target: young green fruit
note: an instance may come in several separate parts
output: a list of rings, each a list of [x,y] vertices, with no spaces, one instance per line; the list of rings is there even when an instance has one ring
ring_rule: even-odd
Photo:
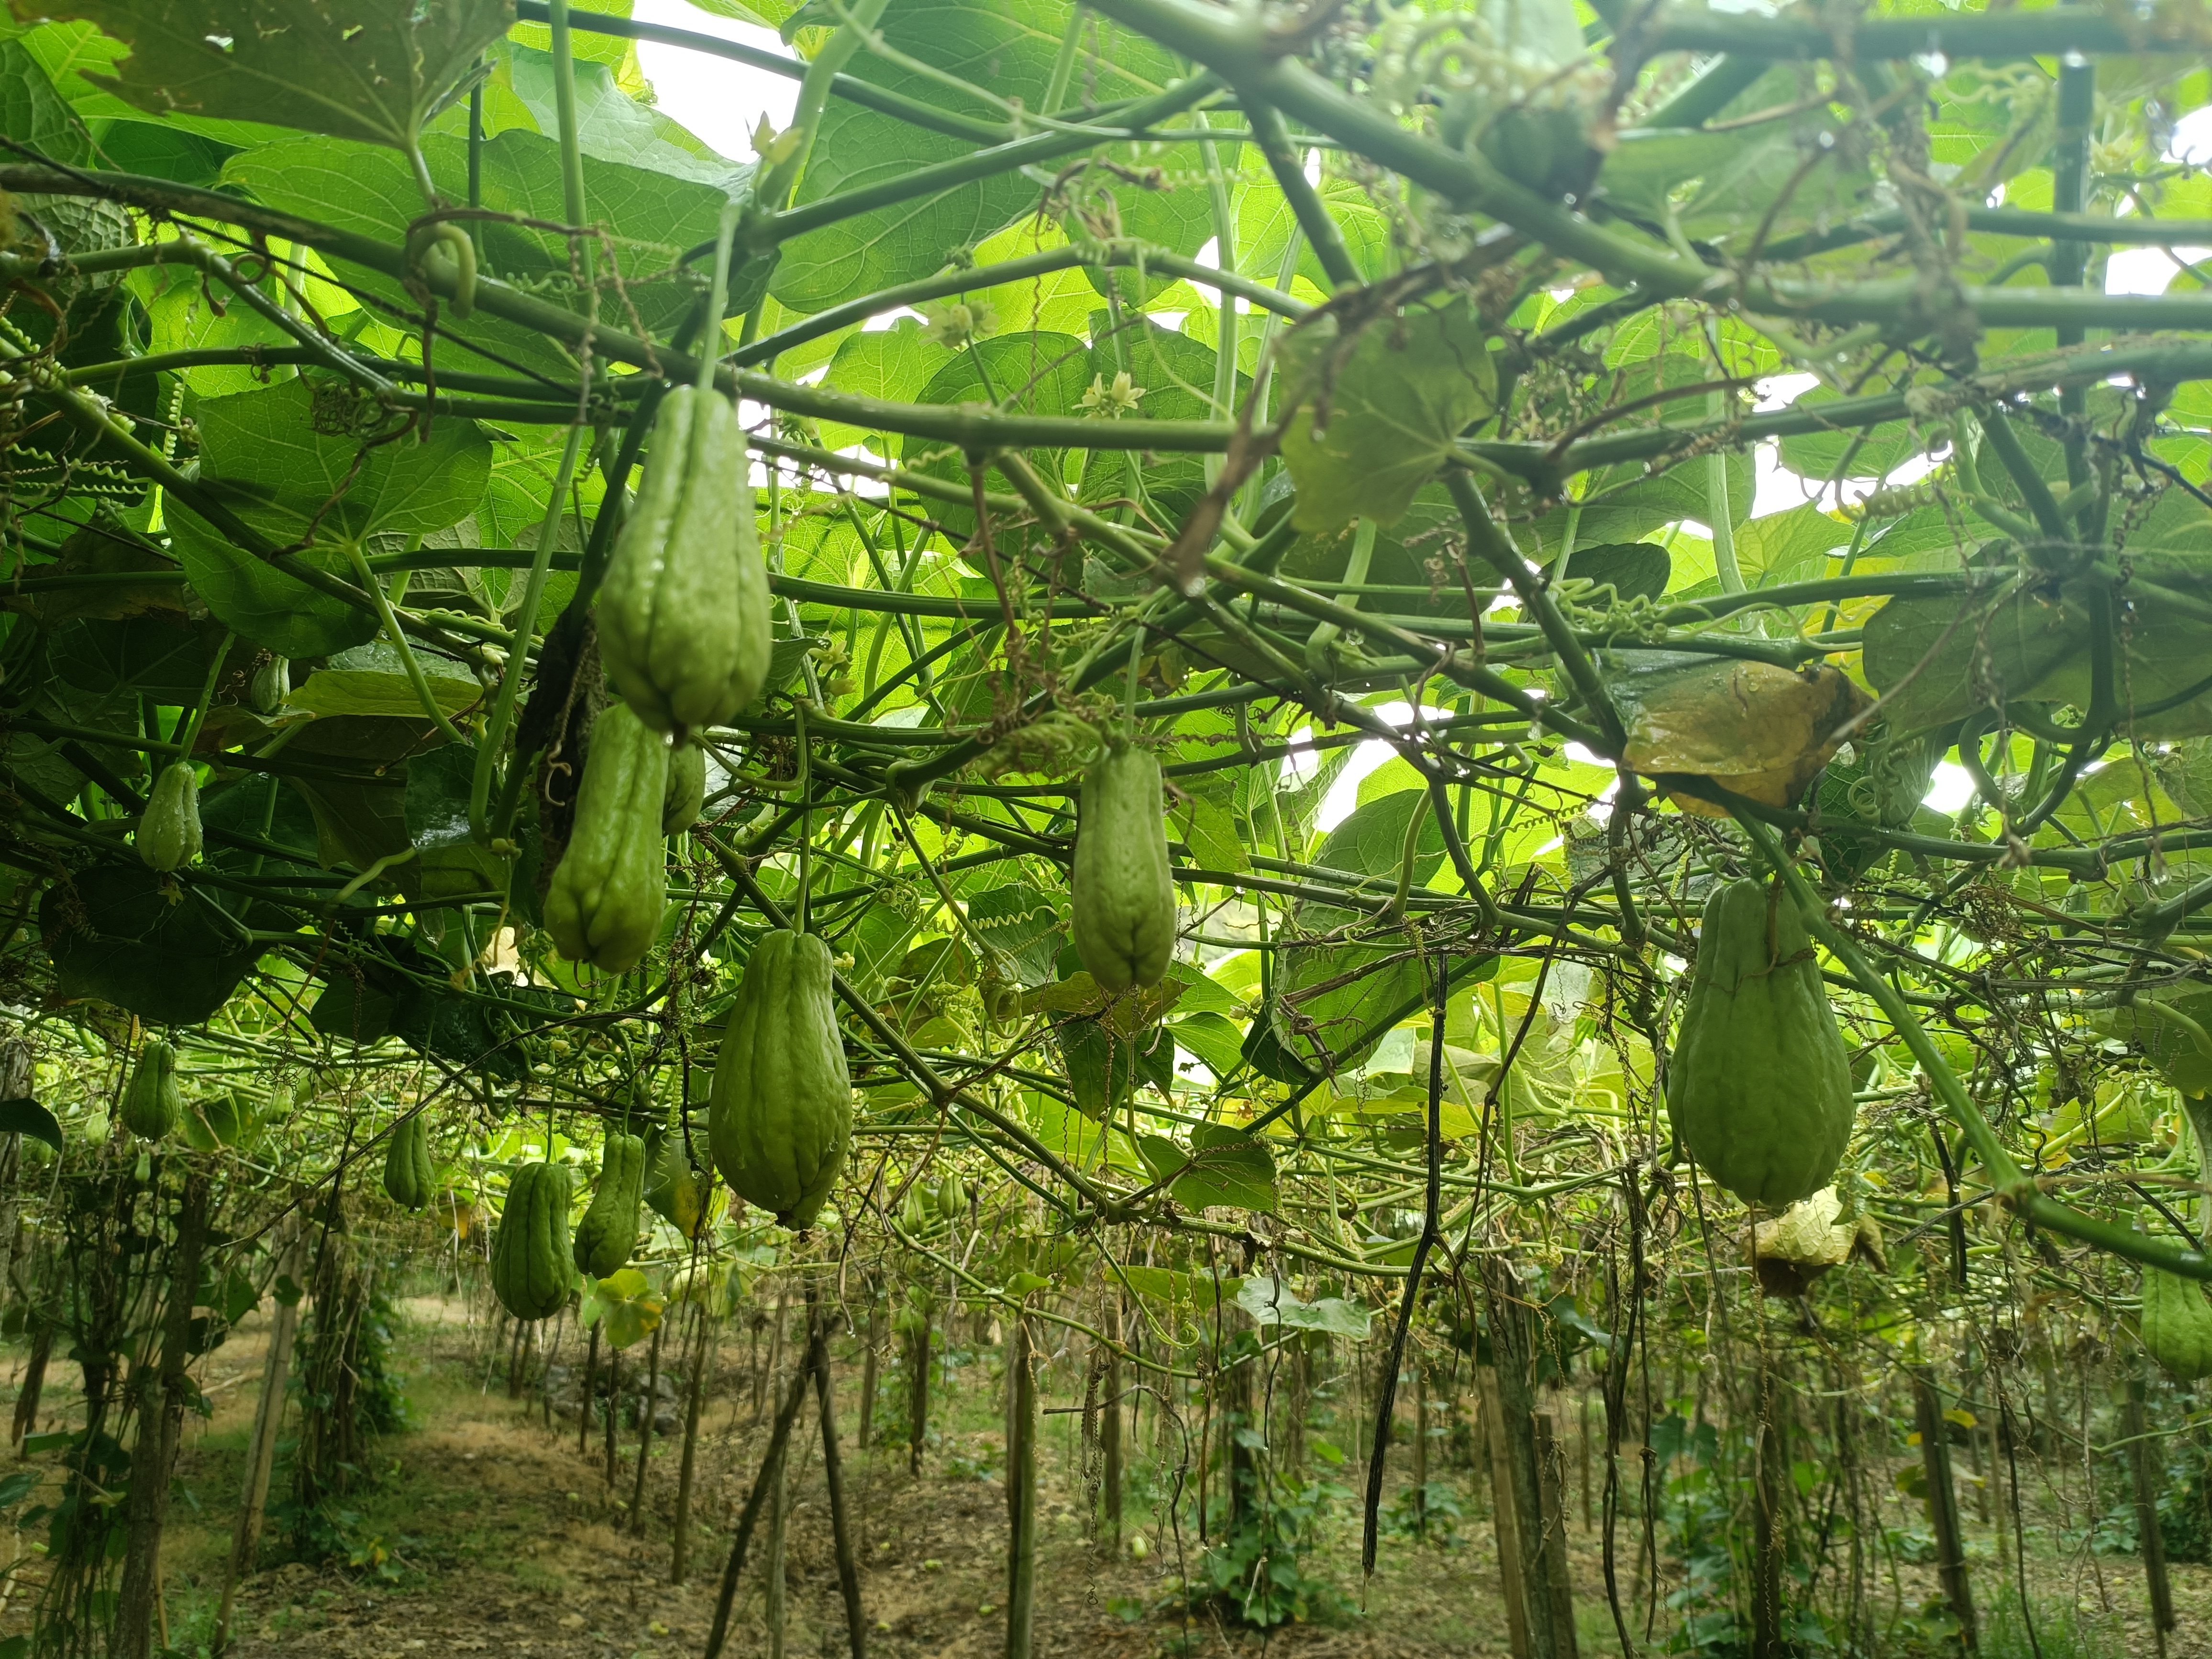
[[[281,711],[290,690],[288,659],[280,656],[269,656],[261,659],[253,670],[248,685],[247,705],[256,714],[271,717]]]
[[[935,1196],[939,1213],[948,1220],[956,1220],[966,1212],[968,1200],[964,1184],[957,1175],[948,1174],[939,1186]]]
[[[811,1227],[833,1186],[846,1155],[851,1129],[851,1085],[835,1009],[832,954],[822,939],[777,929],[763,935],[753,950],[724,1033],[711,1085],[708,1132],[715,1166],[739,1194],[792,1229]]]
[[[404,1119],[394,1127],[387,1149],[383,1177],[384,1190],[394,1203],[410,1211],[423,1208],[435,1194],[436,1186],[428,1142],[428,1121],[420,1112]]]
[[[918,1185],[910,1185],[906,1193],[900,1207],[900,1226],[909,1236],[918,1237],[928,1231],[932,1218]]]
[[[137,833],[137,848],[143,861],[155,870],[167,874],[198,859],[202,850],[202,832],[198,805],[196,770],[189,762],[179,761],[166,768],[159,776]]]
[[[665,903],[665,854],[660,824],[669,747],[662,736],[642,725],[627,706],[611,704],[593,724],[571,838],[550,884],[544,907],[544,923],[562,956],[614,973],[626,972],[643,958],[657,934]]]
[[[600,1173],[591,1204],[575,1231],[573,1248],[575,1264],[593,1279],[605,1279],[628,1263],[639,1229],[638,1215],[645,1164],[645,1144],[640,1137],[617,1132],[607,1134]]]
[[[623,525],[598,603],[598,637],[602,659],[624,699],[650,727],[678,734],[729,720],[752,701],[766,678],[771,652],[770,596],[758,545],[745,437],[732,404],[714,390],[681,386],[666,394],[658,412],[639,493]]]
[[[1074,861],[1073,912],[1074,941],[1085,969],[1102,988],[1112,993],[1160,982],[1170,958],[1176,933],[1176,908],[1168,853],[1160,769],[1151,751],[1124,744],[1114,747],[1091,768],[1083,782]]]
[[[1693,975],[1668,1077],[1668,1108],[1678,1137],[1707,1173],[1743,1201],[1778,1212],[1827,1185],[1848,1143],[1855,1114],[1848,1054],[1821,980],[1806,925],[1788,894],[1747,878],[1718,886],[1705,906]]]
[[[2140,1332],[2146,1352],[2177,1380],[2186,1382],[2212,1376],[2212,1305],[2209,1305],[2202,1283],[2148,1266],[2142,1268]]]
[[[684,832],[697,823],[702,813],[706,791],[706,756],[697,744],[687,742],[675,745],[670,756],[663,806],[662,830],[665,836]]]
[[[571,1199],[571,1180],[567,1168],[542,1162],[523,1166],[514,1173],[491,1247],[490,1275],[495,1296],[509,1314],[518,1320],[532,1321],[551,1316],[564,1305],[574,1284],[568,1216]]]
[[[183,1110],[182,1097],[176,1074],[174,1052],[170,1044],[161,1039],[149,1039],[143,1045],[141,1058],[125,1093],[120,1112],[121,1121],[131,1133],[147,1140],[161,1140],[176,1127]]]

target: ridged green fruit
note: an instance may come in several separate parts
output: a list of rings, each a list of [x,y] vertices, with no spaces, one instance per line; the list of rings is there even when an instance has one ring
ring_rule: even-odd
[[[908,1187],[900,1206],[900,1226],[909,1236],[919,1237],[927,1233],[932,1225],[933,1218],[919,1185],[913,1185]]]
[[[1176,932],[1176,908],[1168,852],[1160,769],[1151,751],[1120,744],[1091,766],[1083,782],[1074,861],[1073,912],[1074,941],[1083,964],[1096,982],[1110,993],[1160,982],[1170,959]]]
[[[780,929],[766,933],[755,946],[722,1037],[710,1091],[709,1139],[715,1166],[738,1194],[794,1230],[811,1226],[838,1176],[848,1148],[851,1125],[851,1085],[835,1009],[831,952],[820,938]]]
[[[136,843],[142,860],[155,871],[167,873],[190,864],[201,854],[203,842],[198,804],[196,769],[189,763],[179,761],[168,766],[159,775],[137,832]]]
[[[2142,1273],[2141,1335],[2146,1352],[2178,1381],[2191,1381],[2212,1376],[2212,1305],[2209,1305],[2203,1284],[2147,1265]]]
[[[549,1317],[563,1307],[574,1284],[568,1216],[571,1199],[571,1180],[567,1167],[541,1162],[526,1165],[514,1172],[491,1247],[490,1274],[494,1292],[505,1310],[517,1320],[534,1321]]]
[[[704,751],[693,743],[677,744],[670,754],[663,807],[662,829],[665,836],[684,832],[697,823],[702,813],[706,791],[706,759]]]
[[[666,739],[641,724],[626,705],[611,704],[593,724],[570,841],[550,884],[543,910],[544,924],[562,956],[615,973],[626,972],[643,958],[658,933],[665,899],[665,864],[660,825],[668,757]]]
[[[667,393],[659,410],[641,487],[622,527],[597,605],[600,656],[623,697],[649,726],[677,734],[728,720],[752,701],[764,682],[771,654],[770,595],[757,538],[754,498],[744,434],[732,404],[714,391],[684,386]]]
[[[1827,1185],[1849,1141],[1854,1111],[1848,1055],[1802,919],[1787,893],[1772,894],[1760,881],[1746,879],[1717,887],[1705,907],[1692,980],[1667,1079],[1668,1109],[1680,1140],[1712,1178],[1744,1201],[1778,1212]]]
[[[385,1192],[394,1203],[410,1211],[423,1208],[434,1194],[436,1185],[429,1148],[428,1118],[419,1112],[401,1121],[394,1128],[387,1150],[383,1178]]]
[[[647,1144],[644,1197],[646,1204],[687,1240],[696,1240],[703,1236],[720,1210],[720,1192],[710,1174],[691,1167],[681,1136],[657,1133]]]
[[[121,1121],[132,1133],[149,1140],[161,1140],[175,1129],[182,1112],[182,1097],[176,1074],[174,1050],[161,1039],[149,1039],[143,1044],[140,1061],[125,1091],[120,1110]]]
[[[600,1172],[591,1204],[574,1235],[574,1258],[579,1268],[594,1279],[605,1279],[620,1269],[629,1260],[639,1229],[639,1211],[645,1165],[645,1144],[640,1137],[618,1132],[607,1134]]]
[[[968,1198],[964,1184],[956,1174],[947,1174],[939,1185],[935,1196],[939,1212],[946,1220],[956,1220],[967,1212]]]

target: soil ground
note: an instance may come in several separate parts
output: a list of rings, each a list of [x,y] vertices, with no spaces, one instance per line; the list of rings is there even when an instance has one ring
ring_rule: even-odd
[[[549,1432],[538,1401],[510,1400],[480,1317],[459,1300],[411,1302],[398,1342],[412,1426],[376,1442],[374,1470],[342,1517],[348,1551],[317,1566],[284,1559],[287,1540],[274,1531],[240,1596],[231,1652],[246,1659],[398,1659],[412,1654],[516,1654],[536,1659],[656,1659],[702,1654],[731,1529],[765,1446],[768,1413],[755,1412],[747,1364],[768,1357],[758,1343],[725,1347],[704,1417],[689,1583],[669,1583],[678,1444],[656,1443],[648,1463],[641,1538],[629,1523],[635,1437],[624,1431],[617,1481],[607,1482],[599,1441],[580,1455],[574,1421]],[[1085,1537],[1075,1413],[1045,1419],[1036,1639],[1038,1655],[1146,1659],[1166,1653],[1273,1650],[1296,1659],[1506,1658],[1510,1650],[1480,1484],[1463,1468],[1440,1472],[1463,1510],[1446,1546],[1385,1534],[1374,1577],[1360,1589],[1358,1510],[1347,1493],[1316,1521],[1309,1571],[1342,1596],[1338,1610],[1262,1637],[1171,1612],[1178,1540],[1158,1527],[1141,1461],[1134,1472],[1122,1549],[1106,1551]],[[937,1398],[945,1419],[918,1480],[908,1474],[903,1447],[857,1448],[857,1364],[842,1364],[841,1434],[857,1530],[871,1654],[880,1659],[979,1659],[1003,1652],[1006,1528],[997,1382],[980,1358],[950,1373]],[[251,1319],[202,1370],[213,1414],[188,1431],[164,1561],[165,1607],[172,1652],[205,1653],[223,1580],[266,1340]],[[2090,1659],[2154,1652],[2137,1560],[2083,1554],[2035,1565],[2045,1659]],[[839,1655],[847,1644],[817,1449],[798,1468],[787,1536],[787,1655]],[[1582,1654],[1618,1653],[1596,1534],[1577,1512],[1570,1541]],[[2166,1644],[2172,1659],[2212,1659],[2212,1568],[2175,1566],[2180,1626]],[[757,1539],[726,1651],[743,1659],[768,1655]],[[1930,1571],[1881,1567],[1877,1607],[1909,1613],[1936,1593]],[[0,1607],[0,1638],[27,1632],[39,1573],[34,1553]],[[1066,1406],[1082,1382],[1079,1366],[1048,1374],[1046,1406]],[[59,1358],[40,1429],[69,1422]],[[1972,1540],[1978,1583],[1996,1594],[1994,1540]],[[1935,1651],[1902,1625],[1885,1649],[1905,1656]],[[1676,1620],[1662,1599],[1652,1646],[1664,1650]],[[1621,1528],[1624,1597],[1634,1565],[1633,1534]],[[2029,1651],[2000,1630],[1984,1651]],[[1198,1540],[1183,1539],[1183,1558],[1195,1571]]]

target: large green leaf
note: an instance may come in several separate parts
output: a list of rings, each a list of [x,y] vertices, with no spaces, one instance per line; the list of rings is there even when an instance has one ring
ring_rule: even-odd
[[[472,512],[489,480],[491,445],[472,423],[440,421],[426,440],[369,443],[365,437],[325,435],[331,418],[308,383],[296,380],[199,404],[197,415],[202,445],[200,482],[240,517],[281,546],[303,546],[302,557],[322,568],[353,577],[344,547],[380,534],[421,534],[445,528]],[[374,617],[329,598],[242,549],[178,503],[173,543],[195,590],[220,620],[243,636],[288,658],[312,658],[367,641],[376,632]]]
[[[587,155],[581,159],[586,218],[606,233],[599,261],[603,275],[620,275],[620,289],[605,295],[606,308],[630,328],[632,313],[648,331],[665,337],[693,304],[697,288],[676,269],[679,255],[714,235],[726,193],[713,185]],[[423,206],[404,159],[372,146],[289,137],[234,156],[223,176],[270,205],[398,244]],[[514,128],[489,138],[479,149],[477,183],[483,206],[495,212],[562,224],[566,219],[558,143],[542,134]],[[483,270],[580,310],[565,239],[514,222],[492,220],[481,226]],[[446,311],[441,325],[510,360],[566,380],[578,367],[568,347],[481,310],[464,321]],[[458,199],[468,191],[470,149],[465,139],[439,132],[422,145],[435,182]],[[386,276],[348,266],[344,274],[373,295],[412,308],[402,287]]]
[[[1009,172],[862,214],[811,231],[785,244],[770,288],[776,300],[794,311],[811,313],[863,293],[927,276],[1040,204],[1040,185],[1020,173]],[[879,27],[886,42],[899,52],[1030,109],[1042,108],[1073,9],[1060,0],[903,0],[887,10]],[[975,146],[842,100],[833,100],[823,115],[793,204],[802,205],[896,179],[920,167],[971,154]],[[1174,60],[1160,49],[1092,15],[1076,66],[1073,97],[1107,102],[1160,90],[1176,74]],[[848,66],[854,76],[972,118],[994,118],[999,112],[957,95],[936,79],[864,52]]]
[[[1401,937],[1373,943],[1337,936],[1324,943],[1280,951],[1275,988],[1279,1001],[1273,1020],[1274,1040],[1294,1066],[1325,1074],[1358,1062],[1389,1030],[1382,1019],[1421,993],[1428,976],[1419,957]],[[1422,887],[1441,865],[1444,845],[1425,790],[1403,790],[1359,805],[1323,840],[1314,861],[1325,867],[1361,874],[1370,896],[1382,898],[1395,890],[1410,828],[1414,835],[1412,884]],[[1299,928],[1311,935],[1355,928],[1364,913],[1301,900],[1292,913]],[[1246,1054],[1258,1064],[1264,1057],[1247,1047]]]
[[[116,1004],[149,1023],[182,1025],[205,1019],[220,1009],[253,965],[259,951],[238,924],[194,889],[165,890],[165,878],[142,866],[119,865],[96,867],[50,887],[40,907],[40,924],[64,997],[97,998]]]
[[[1180,333],[1124,313],[1125,326],[1115,331],[1109,314],[1102,310],[1091,317],[1089,372],[1100,396],[1092,398],[1093,409],[1122,372],[1128,374],[1132,390],[1142,392],[1133,408],[1115,417],[1124,421],[1231,419],[1236,408],[1218,409],[1212,399],[1218,356],[1213,349]],[[1085,465],[1080,494],[1089,502],[1140,500],[1147,520],[1170,532],[1195,506],[1206,489],[1206,456],[1187,453],[1101,451],[1091,453]],[[1238,375],[1235,396],[1238,404],[1251,385],[1249,376]]]
[[[975,342],[969,349],[945,360],[923,389],[919,401],[932,404],[991,403],[1013,412],[1041,416],[1066,416],[1075,411],[1091,380],[1090,350],[1085,342],[1070,336],[1037,332],[999,337]],[[902,454],[908,467],[965,483],[969,476],[965,459],[939,441],[910,437],[902,440]],[[975,526],[972,508],[932,501],[929,513],[951,534],[965,538]],[[1065,465],[1064,451],[1034,449],[1029,452],[1031,465],[1047,477],[1056,477]]]
[[[111,75],[91,77],[141,109],[279,125],[403,149],[412,145],[423,123],[469,73],[479,52],[502,36],[512,20],[512,0],[40,0],[18,10],[89,21],[132,48]]]
[[[82,119],[58,94],[41,66],[20,40],[0,41],[0,131],[48,158],[72,165],[83,164],[91,155],[92,140]]]
[[[1293,521],[1301,531],[1326,532],[1356,517],[1370,517],[1387,526],[1404,515],[1421,485],[1438,470],[1464,429],[1492,410],[1496,375],[1481,325],[1468,303],[1455,300],[1373,323],[1346,350],[1333,314],[1297,330],[1285,340],[1284,375],[1304,388],[1305,405],[1288,424],[1280,451],[1298,491]]]

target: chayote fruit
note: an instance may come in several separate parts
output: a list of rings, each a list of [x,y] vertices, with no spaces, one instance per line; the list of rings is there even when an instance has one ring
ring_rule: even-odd
[[[2188,1382],[2212,1376],[2212,1305],[2208,1305],[2204,1286],[2199,1282],[2146,1265],[2142,1271],[2141,1336],[2147,1352],[2177,1380]]]
[[[687,742],[675,745],[670,755],[663,805],[662,830],[665,836],[683,833],[698,822],[703,810],[706,791],[706,756],[697,744]]]
[[[1171,958],[1177,927],[1176,908],[1167,845],[1161,776],[1158,760],[1147,750],[1119,742],[1091,768],[1083,781],[1074,860],[1073,914],[1074,941],[1082,963],[1099,986],[1110,992],[1159,983]]]
[[[835,1006],[832,954],[820,938],[779,929],[764,934],[754,948],[724,1032],[711,1085],[708,1135],[715,1165],[738,1194],[794,1230],[811,1226],[836,1182],[846,1154],[851,1130],[851,1085]]]
[[[167,767],[159,776],[137,830],[136,843],[142,860],[155,871],[168,873],[197,860],[202,852],[202,831],[198,805],[196,769],[188,762],[178,761]]]
[[[731,404],[714,391],[684,386],[667,393],[658,412],[640,490],[623,524],[596,607],[600,656],[624,700],[649,727],[681,736],[694,728],[727,721],[752,701],[765,680],[771,653],[770,594],[758,544],[745,435]]]
[[[665,899],[665,851],[660,827],[669,747],[662,735],[646,727],[625,705],[611,703],[593,725],[570,840],[550,884],[543,909],[544,923],[562,956],[614,973],[626,972],[641,960],[657,936]]]
[[[1669,1114],[1680,1142],[1714,1180],[1746,1202],[1778,1212],[1827,1185],[1849,1141],[1855,1113],[1848,1054],[1821,980],[1807,927],[1788,894],[1748,878],[1723,884],[1711,894],[1704,911],[1692,984],[1672,1057],[1667,1087]]]
[[[121,1121],[133,1133],[147,1140],[161,1140],[174,1131],[184,1110],[173,1048],[164,1040],[150,1038],[143,1044],[140,1060],[125,1091],[120,1109]]]
[[[428,1121],[419,1112],[401,1120],[394,1128],[388,1146],[383,1176],[384,1191],[395,1204],[410,1210],[422,1210],[434,1195],[436,1185],[428,1143]]]
[[[575,1282],[568,1222],[572,1186],[567,1168],[539,1161],[514,1171],[491,1246],[490,1276],[495,1294],[508,1313],[519,1321],[548,1318],[564,1306]]]
[[[645,1165],[645,1143],[639,1136],[612,1131],[606,1136],[600,1172],[591,1204],[575,1231],[573,1249],[576,1266],[594,1279],[605,1279],[622,1268],[630,1258],[639,1229],[639,1211]]]

